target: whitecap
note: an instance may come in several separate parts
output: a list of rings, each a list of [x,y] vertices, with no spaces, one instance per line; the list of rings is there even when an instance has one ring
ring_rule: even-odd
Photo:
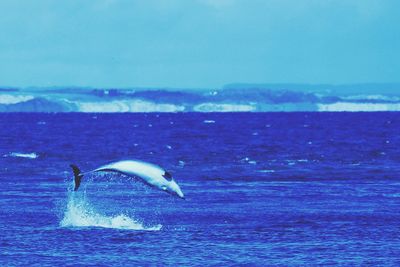
[[[263,170],[259,170],[256,172],[265,173],[274,173],[275,171],[276,170],[265,169]]]
[[[297,163],[304,163],[308,162],[308,159],[297,159],[293,160],[291,159],[289,160],[285,160],[289,166],[292,166],[296,164]]]
[[[216,120],[204,120],[203,123],[211,124],[216,122],[214,121]]]
[[[298,159],[297,162],[308,162],[308,159]]]
[[[39,157],[38,154],[34,153],[24,153],[16,152],[12,152],[3,156],[8,157],[17,157],[24,158],[35,159]]]
[[[181,160],[180,161],[179,159],[178,164],[180,167],[184,167],[185,166],[185,162]]]
[[[254,160],[252,160],[248,157],[246,157],[240,160],[243,162],[248,162],[246,163],[251,164],[254,165],[258,163]]]

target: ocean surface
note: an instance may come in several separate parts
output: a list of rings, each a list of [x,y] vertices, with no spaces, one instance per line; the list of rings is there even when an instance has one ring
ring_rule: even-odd
[[[223,266],[238,265],[261,266],[400,266],[400,113],[148,113],[116,114],[74,113],[66,114],[0,113],[0,266],[152,266]],[[101,165],[122,159],[136,159],[160,165],[172,174],[186,196],[183,200],[144,185],[136,180],[119,174],[94,174],[85,176],[78,191],[73,193],[73,177],[69,164],[74,163],[86,172]]]

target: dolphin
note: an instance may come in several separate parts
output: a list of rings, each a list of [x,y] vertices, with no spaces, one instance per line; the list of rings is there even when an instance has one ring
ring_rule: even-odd
[[[82,177],[87,174],[97,172],[115,172],[123,174],[132,177],[137,177],[143,183],[184,199],[184,195],[179,186],[175,181],[170,173],[158,166],[153,164],[135,160],[124,160],[107,164],[91,171],[82,173],[76,165],[72,164],[69,166],[73,169],[75,185],[74,191],[77,191],[80,185]]]

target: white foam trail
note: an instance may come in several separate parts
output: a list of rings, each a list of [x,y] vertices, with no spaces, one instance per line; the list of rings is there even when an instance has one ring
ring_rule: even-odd
[[[16,152],[12,152],[6,155],[3,156],[8,157],[17,157],[26,158],[35,159],[39,157],[36,153],[22,153]]]
[[[4,94],[0,94],[0,104],[16,104],[21,102],[25,102],[33,99],[35,97],[28,95],[16,95]]]
[[[70,195],[68,204],[65,212],[64,217],[60,223],[60,226],[65,227],[97,227],[119,229],[137,230],[158,231],[163,227],[160,224],[152,227],[146,227],[142,224],[126,215],[122,214],[115,216],[108,216],[102,215],[94,210],[89,204],[83,201],[76,199],[75,200],[73,195]]]

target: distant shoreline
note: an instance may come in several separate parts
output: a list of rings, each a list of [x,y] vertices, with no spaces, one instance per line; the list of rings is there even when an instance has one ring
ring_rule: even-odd
[[[250,84],[230,84],[221,89],[212,90],[208,89],[201,90],[171,89],[104,89],[73,87],[33,87],[20,89],[16,88],[0,88],[0,112],[86,112],[103,113],[126,112],[340,112],[347,111],[351,112],[400,111],[400,84],[369,84],[347,85],[310,85],[288,84],[266,84],[262,85]]]

